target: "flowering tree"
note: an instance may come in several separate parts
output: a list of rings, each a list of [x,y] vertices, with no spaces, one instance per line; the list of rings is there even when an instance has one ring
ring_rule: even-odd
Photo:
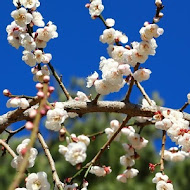
[[[57,74],[51,62],[52,58],[51,54],[45,52],[45,48],[50,40],[58,37],[57,26],[50,21],[45,25],[41,13],[36,10],[40,5],[39,0],[12,0],[16,10],[12,11],[11,16],[14,20],[11,24],[7,26],[8,42],[17,49],[21,46],[24,48],[22,59],[26,64],[33,68],[31,70],[34,75],[33,79],[38,82],[36,86],[38,94],[34,97],[23,95],[13,95],[7,88],[2,93],[9,98],[7,102],[7,108],[12,107],[16,109],[0,116],[0,133],[7,132],[8,136],[5,140],[1,139],[2,151],[4,157],[7,151],[13,158],[11,162],[11,166],[16,169],[17,173],[9,188],[10,190],[19,189],[43,190],[51,188],[47,178],[47,174],[43,171],[35,171],[38,173],[29,173],[30,169],[35,165],[35,161],[38,156],[38,151],[34,144],[37,139],[38,139],[44,151],[50,166],[55,189],[80,189],[84,190],[91,186],[88,183],[88,176],[90,173],[100,177],[104,177],[112,172],[111,163],[107,166],[101,160],[102,155],[110,148],[114,141],[118,141],[126,153],[118,159],[124,170],[116,176],[116,180],[122,183],[126,183],[129,179],[138,175],[139,171],[135,167],[135,160],[139,158],[140,150],[146,148],[148,141],[140,134],[146,125],[154,125],[157,130],[162,130],[162,144],[159,162],[149,164],[150,171],[158,170],[151,182],[156,184],[156,189],[173,189],[172,181],[164,172],[165,168],[164,166],[165,160],[175,162],[180,161],[184,161],[186,157],[189,157],[190,143],[189,125],[190,115],[184,112],[190,101],[190,94],[187,95],[187,101],[182,108],[176,110],[169,108],[158,106],[155,101],[151,100],[140,83],[149,79],[151,72],[149,69],[143,68],[143,63],[145,63],[149,56],[155,56],[157,47],[156,38],[160,37],[164,32],[157,24],[163,16],[162,10],[164,7],[161,0],[155,0],[156,12],[151,22],[145,22],[139,32],[141,39],[140,43],[136,41],[127,45],[128,41],[128,37],[120,31],[113,28],[115,22],[112,18],[104,19],[102,12],[104,8],[101,0],[92,0],[86,4],[92,19],[100,19],[106,27],[100,37],[100,42],[108,44],[107,50],[110,58],[101,57],[99,68],[102,73],[101,78],[97,72],[87,77],[87,88],[95,88],[96,94],[86,94],[78,90],[77,95],[71,96],[69,91],[62,82],[62,78]],[[96,112],[107,113],[116,113],[125,115],[123,121],[114,119],[110,121],[110,126],[101,131],[91,134],[70,134],[66,121]],[[50,149],[45,141],[43,133],[39,130],[39,126],[41,119],[46,116],[45,126],[48,130],[59,132],[60,138],[59,153],[63,155],[63,158],[78,170],[73,176],[66,176],[64,180],[60,179]],[[50,76],[55,78],[66,97],[66,101],[53,103],[49,99],[55,87],[50,86]],[[28,129],[31,133],[30,137],[22,141],[16,149],[16,152],[8,145],[10,138],[24,129]],[[89,162],[85,162],[88,157],[87,153],[87,149],[92,146],[90,142],[102,135],[106,141],[97,153],[95,151],[93,157]],[[100,101],[101,96],[120,91],[120,89],[128,85],[128,88],[123,100],[114,101]],[[140,105],[134,104],[130,101],[132,89],[136,85],[144,97]],[[12,124],[26,119],[26,124],[14,131],[6,129]],[[177,146],[166,150],[165,143],[167,134]],[[25,174],[25,188],[19,188]],[[77,179],[79,175],[82,175],[82,179],[79,183]]]

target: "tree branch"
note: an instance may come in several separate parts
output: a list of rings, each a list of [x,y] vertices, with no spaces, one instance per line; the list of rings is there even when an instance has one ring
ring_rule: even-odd
[[[166,109],[176,110],[174,109],[159,106],[155,107],[147,107],[145,108],[140,105],[136,104],[120,102],[116,101],[98,101],[96,105],[90,102],[83,102],[74,100],[70,100],[66,102],[62,102],[64,109],[68,112],[74,112],[80,115],[91,113],[103,112],[110,113],[119,113],[128,114],[132,116],[132,117],[137,116],[149,117],[153,117],[156,111],[161,110],[168,110]],[[0,135],[10,124],[23,120],[28,120],[29,118],[29,112],[27,109],[24,113],[22,112],[15,112],[18,110],[14,110],[9,112],[8,113],[1,116],[0,117],[1,124],[0,127]],[[184,118],[185,119],[189,121],[190,121],[190,114],[183,112]],[[12,120],[11,115],[15,116]]]
[[[0,143],[9,153],[13,158],[17,156],[15,153],[6,142],[1,139],[0,138]]]
[[[59,190],[63,190],[63,187],[58,175],[55,167],[55,163],[52,157],[48,147],[43,137],[40,133],[37,134],[40,144],[41,142],[42,148],[43,148],[48,160],[52,171],[53,179],[55,183]]]

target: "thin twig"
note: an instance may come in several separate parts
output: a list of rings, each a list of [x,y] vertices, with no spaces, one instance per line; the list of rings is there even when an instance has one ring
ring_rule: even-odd
[[[178,110],[181,112],[186,108],[188,108],[186,107],[190,104],[187,102]]]
[[[0,143],[9,153],[13,158],[17,156],[15,153],[6,142],[1,139],[0,138]]]
[[[144,98],[145,98],[151,107],[152,103],[151,100],[147,94],[144,89],[138,81],[135,81],[135,82],[137,86],[141,92]]]
[[[93,104],[97,104],[97,102],[100,96],[100,94],[97,94],[95,98],[96,99],[94,99],[90,102]]]
[[[44,83],[43,90],[43,92],[45,95],[43,99],[41,99],[40,105],[37,111],[37,114],[35,118],[33,123],[33,127],[31,135],[29,144],[28,144],[26,153],[23,159],[22,163],[19,168],[18,171],[19,171],[17,175],[15,177],[9,188],[9,190],[13,190],[17,187],[19,186],[20,182],[21,181],[23,177],[28,163],[28,159],[30,155],[30,150],[33,146],[37,137],[38,130],[41,117],[41,110],[44,109],[44,105],[45,105],[47,100],[48,84],[46,83]]]
[[[9,141],[12,137],[13,136],[18,133],[24,129],[25,129],[25,126],[20,127],[19,129],[12,131],[5,130],[8,134],[9,132],[9,134],[5,142],[8,144]],[[2,156],[4,156],[6,153],[6,149],[2,152]]]
[[[162,144],[161,151],[160,166],[160,170],[162,173],[163,175],[164,173],[164,153],[165,149],[166,135],[166,131],[164,130],[161,132],[163,133],[162,136]]]
[[[100,150],[92,160],[88,163],[87,163],[85,167],[87,168],[95,164],[96,162],[101,156],[105,150],[109,147],[111,143],[119,133],[121,130],[126,124],[129,120],[130,120],[131,116],[127,116],[123,121],[119,128],[115,131],[109,140],[104,144]]]
[[[1,124],[0,125],[0,134],[11,124],[17,121],[25,120],[24,117],[25,119],[25,114],[23,114],[24,112],[30,108],[30,107],[35,105],[39,103],[40,99],[36,96],[37,97],[33,97],[35,98],[30,100],[29,101],[30,106],[28,108],[24,109],[19,108],[13,111],[8,112],[8,113],[1,116],[2,118],[3,116],[3,121],[5,121]]]
[[[128,90],[126,94],[126,96],[124,102],[129,102],[129,100],[132,90],[133,86],[135,81],[133,77],[132,76]],[[137,69],[138,71],[138,69],[140,65],[140,63],[137,63],[135,67],[134,68],[134,73]]]
[[[59,77],[59,76],[52,65],[51,64],[49,61],[48,65],[50,69],[51,70],[53,75],[59,84],[65,95],[67,99],[67,100],[71,100],[72,98],[64,85],[62,81],[62,77]]]
[[[63,190],[63,187],[58,175],[56,170],[55,163],[50,152],[48,147],[43,137],[40,133],[37,134],[40,144],[41,142],[42,148],[43,148],[48,160],[52,171],[53,179],[55,183],[59,190]]]
[[[12,95],[12,94],[7,97],[12,98],[17,98],[15,97],[22,98],[31,99],[35,99],[35,97],[24,95]]]

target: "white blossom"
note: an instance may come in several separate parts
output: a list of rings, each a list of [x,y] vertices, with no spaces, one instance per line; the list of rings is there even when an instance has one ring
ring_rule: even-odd
[[[22,162],[24,158],[24,156],[27,150],[27,147],[30,141],[30,139],[27,139],[23,140],[21,144],[18,145],[16,150],[18,154],[18,156],[17,156],[12,160],[11,165],[14,168],[18,169],[22,163]],[[37,149],[33,148],[31,148],[30,151],[30,156],[29,156],[27,168],[30,168],[34,166],[35,160],[38,153]]]
[[[111,18],[108,18],[108,20],[107,18],[105,22],[108,27],[113,27],[115,24],[115,20]]]
[[[21,7],[21,8],[12,12],[11,15],[14,19],[16,23],[17,24],[22,27],[26,26],[28,24],[32,21],[33,17],[30,13],[27,13],[27,10],[25,8]]]
[[[36,60],[34,54],[29,51],[25,50],[23,52],[22,60],[28,65],[32,67],[36,65]]]
[[[174,189],[172,183],[168,183],[164,181],[159,181],[156,186],[156,190],[173,190]]]
[[[21,4],[26,8],[31,9],[35,9],[40,6],[40,4],[39,0],[20,0]]]
[[[91,18],[96,18],[94,17],[99,16],[104,9],[104,5],[103,7],[102,2],[101,0],[93,0],[90,4],[89,11],[90,16],[91,14]]]
[[[40,13],[36,11],[34,11],[33,13],[32,11],[33,20],[32,18],[32,23],[37,26],[40,27],[44,27],[45,23],[44,24],[43,18],[41,14],[42,13]]]
[[[104,168],[97,166],[92,166],[90,170],[90,173],[94,174],[99,177],[107,175],[106,174],[106,170],[105,172]]]
[[[148,69],[140,69],[136,71],[135,71],[133,75],[133,76],[136,81],[141,82],[145,80],[148,80],[150,77],[151,71]]]
[[[75,97],[75,100],[79,101],[88,102],[90,101],[88,97],[87,98],[86,94],[80,91],[77,92],[77,97]]]
[[[73,166],[80,163],[84,162],[86,158],[86,144],[82,142],[79,141],[79,142],[74,143],[76,142],[69,143],[67,147],[67,151],[66,152],[66,148],[61,146],[59,150],[59,152],[63,154],[65,158],[66,161],[70,162]],[[64,150],[61,149],[64,148]]]
[[[47,174],[44,172],[40,172],[36,173],[31,173],[26,179],[26,186],[27,190],[50,190],[50,185],[47,179]]]
[[[56,108],[52,110],[48,110],[47,115],[47,119],[45,124],[46,128],[51,129],[49,130],[59,131],[61,129],[61,125],[65,120],[68,116],[67,112],[63,109],[62,109],[55,107]]]

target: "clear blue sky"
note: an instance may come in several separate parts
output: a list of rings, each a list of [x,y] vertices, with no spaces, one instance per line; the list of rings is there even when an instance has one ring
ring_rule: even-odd
[[[59,37],[49,42],[45,52],[51,52],[53,57],[52,63],[58,72],[63,75],[63,80],[67,86],[72,76],[82,77],[86,77],[99,68],[99,60],[100,56],[108,57],[106,50],[107,46],[99,41],[99,37],[104,30],[104,26],[100,20],[92,20],[85,5],[89,1],[85,0],[64,1],[56,0],[40,0],[41,4],[38,10],[43,16],[46,23],[50,20],[54,22],[58,27]],[[190,42],[189,33],[190,33],[189,14],[190,1],[186,0],[181,3],[176,0],[169,1],[163,0],[165,7],[163,11],[164,15],[163,19],[160,21],[159,26],[164,28],[165,31],[163,35],[157,39],[158,46],[156,56],[150,57],[146,63],[141,65],[152,70],[150,80],[142,83],[149,95],[154,91],[158,91],[160,95],[165,101],[165,106],[175,108],[181,107],[186,100],[186,95],[190,90],[189,86],[190,66],[189,55],[190,50],[189,46]],[[0,45],[1,49],[0,54],[1,58],[0,81],[0,91],[6,88],[10,89],[13,94],[18,94],[35,95],[36,91],[35,84],[32,79],[32,75],[30,71],[30,67],[25,64],[22,60],[22,47],[18,50],[9,45],[6,39],[6,26],[13,21],[10,14],[15,8],[12,3],[12,0],[1,1],[1,7],[0,16],[1,20],[0,29]],[[151,21],[155,12],[154,0],[102,0],[105,7],[102,15],[106,18],[114,18],[116,22],[115,28],[122,31],[129,37],[129,41],[140,41],[139,31],[145,21]],[[7,99],[0,92],[0,114],[4,113],[8,110],[5,105]],[[139,95],[136,90],[133,94],[133,101],[137,102]],[[114,94],[115,99],[121,97],[121,94]],[[123,92],[127,89],[125,86]]]

